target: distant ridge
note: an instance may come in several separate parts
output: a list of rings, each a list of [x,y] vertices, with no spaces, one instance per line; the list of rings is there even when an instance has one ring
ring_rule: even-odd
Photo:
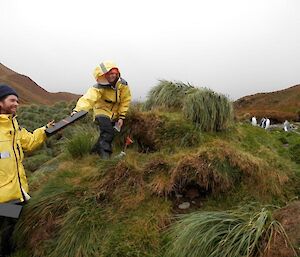
[[[64,92],[52,93],[47,91],[40,86],[27,76],[18,73],[10,69],[4,65],[0,63],[0,83],[4,83],[9,85],[13,87],[17,91],[19,95],[19,99],[22,104],[32,104],[30,103],[50,105],[60,101],[70,101],[78,99],[81,96],[72,93]]]
[[[265,116],[279,122],[286,120],[300,121],[300,85],[294,85],[294,86],[281,90],[272,92],[264,93],[259,93],[243,97],[234,102],[235,115],[238,119],[253,116],[260,118]]]

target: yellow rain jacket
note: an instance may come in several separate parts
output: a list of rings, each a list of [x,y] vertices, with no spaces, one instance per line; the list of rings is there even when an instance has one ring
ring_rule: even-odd
[[[119,78],[114,88],[109,84],[104,84],[98,83],[89,89],[78,101],[74,111],[79,111],[83,110],[88,111],[92,109],[94,114],[94,118],[99,115],[102,116],[106,116],[113,120],[121,119],[125,119],[125,117],[131,101],[131,95],[130,90],[127,83],[123,78]],[[113,68],[118,68],[111,62],[104,62],[94,69],[94,76],[96,80],[100,78],[100,79],[105,80],[104,76],[107,72]]]
[[[28,194],[28,185],[24,168],[22,163],[24,156],[23,151],[32,151],[41,145],[46,140],[45,127],[37,129],[32,133],[23,128],[21,129],[18,124],[17,119],[11,115],[1,114],[0,117],[0,203],[8,202],[14,200],[24,201],[22,190]]]

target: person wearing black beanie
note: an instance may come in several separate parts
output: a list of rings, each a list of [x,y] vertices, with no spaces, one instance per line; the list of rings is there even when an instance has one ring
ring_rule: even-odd
[[[19,106],[18,96],[17,92],[14,89],[7,85],[3,84],[1,84],[0,87],[0,114],[11,114],[15,115],[17,110],[18,104]]]
[[[0,100],[1,100],[5,97],[9,95],[16,95],[14,96],[18,97],[18,95],[16,91],[12,88],[9,86],[4,84],[0,84]]]
[[[22,205],[30,199],[27,180],[24,168],[22,163],[23,161],[24,155],[23,151],[31,151],[42,145],[46,139],[45,126],[41,128],[36,129],[33,133],[29,132],[24,128],[20,127],[16,118],[16,112],[19,104],[18,95],[14,89],[7,85],[2,84],[0,87],[0,172],[0,204],[4,204],[5,208],[14,208],[13,205]],[[12,236],[17,219],[9,215],[1,207],[0,212],[0,256],[8,256],[13,252],[14,246],[12,239]]]

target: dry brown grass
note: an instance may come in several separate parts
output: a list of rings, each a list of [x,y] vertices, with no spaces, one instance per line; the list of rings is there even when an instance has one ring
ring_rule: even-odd
[[[236,187],[243,186],[255,197],[264,198],[269,198],[273,196],[279,196],[282,192],[284,187],[288,181],[288,171],[284,172],[280,170],[272,163],[267,163],[263,160],[239,149],[222,140],[215,140],[215,141],[200,149],[198,153],[182,155],[176,160],[165,160],[161,158],[152,160],[144,169],[149,177],[149,181],[148,185],[152,193],[164,196],[170,195],[174,192],[184,193],[187,188],[197,186],[203,193],[215,195],[227,192]]]
[[[154,112],[147,113],[139,112],[135,112],[126,119],[126,126],[130,127],[130,131],[128,131],[131,136],[137,143],[139,147],[139,151],[144,152],[151,152],[159,150],[162,142],[159,142],[159,136],[157,133],[157,129],[163,125],[163,120]]]
[[[235,118],[238,120],[242,120],[249,119],[254,116],[256,116],[256,118],[260,119],[264,117],[267,117],[272,120],[276,122],[284,122],[285,120],[289,120],[298,121],[299,119],[299,114],[294,112],[287,112],[271,110],[248,109],[247,109],[243,110],[236,110],[235,113]]]
[[[215,194],[224,192],[228,190],[232,187],[232,183],[228,175],[220,173],[207,159],[203,158],[204,157],[201,152],[199,155],[191,156],[184,157],[171,172],[171,190],[180,192],[184,191],[187,186],[193,184],[197,184],[203,190],[209,193]]]
[[[284,172],[275,167],[273,163],[269,163],[265,160],[254,156],[249,153],[240,150],[234,146],[226,142],[220,141],[218,140],[210,145],[208,150],[204,152],[204,153],[210,161],[215,160],[222,163],[227,162],[232,168],[236,169],[240,172],[241,178],[241,182],[248,187],[250,191],[261,196],[261,197],[269,195],[279,195],[282,193],[283,187],[288,181],[288,171]]]
[[[299,101],[300,89],[300,85],[297,85],[283,90],[267,93],[263,93],[247,96],[239,99],[234,103],[235,115],[238,118],[242,118],[245,113],[250,113],[251,117],[254,115],[259,118],[263,117],[267,117],[279,122],[282,122],[286,120],[292,120],[296,121],[300,119],[300,105]]]

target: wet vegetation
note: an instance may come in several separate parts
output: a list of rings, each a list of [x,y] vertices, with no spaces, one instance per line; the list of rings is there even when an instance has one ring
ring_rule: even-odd
[[[298,220],[288,211],[280,212],[300,196],[300,166],[297,153],[300,140],[298,133],[277,130],[269,131],[240,122],[233,122],[231,114],[231,104],[228,99],[207,89],[199,89],[190,85],[163,81],[152,90],[146,103],[132,104],[122,132],[115,137],[113,159],[104,161],[90,152],[99,132],[89,116],[51,137],[42,149],[27,156],[25,164],[29,178],[32,198],[26,206],[14,235],[19,249],[13,257],[46,256],[83,256],[140,256],[154,257],[173,256],[277,256],[269,254],[281,248],[281,257],[294,256],[300,245],[299,234],[286,225],[291,220]],[[55,115],[57,120],[69,114],[75,103],[60,103],[54,106],[24,106],[19,113],[19,123],[31,130],[47,123]],[[124,140],[129,135],[135,142],[126,149],[126,157],[117,157],[124,146]],[[293,202],[293,214],[300,210],[299,200]],[[184,202],[189,204],[187,208],[180,207]],[[194,106],[187,108],[187,102]]]

